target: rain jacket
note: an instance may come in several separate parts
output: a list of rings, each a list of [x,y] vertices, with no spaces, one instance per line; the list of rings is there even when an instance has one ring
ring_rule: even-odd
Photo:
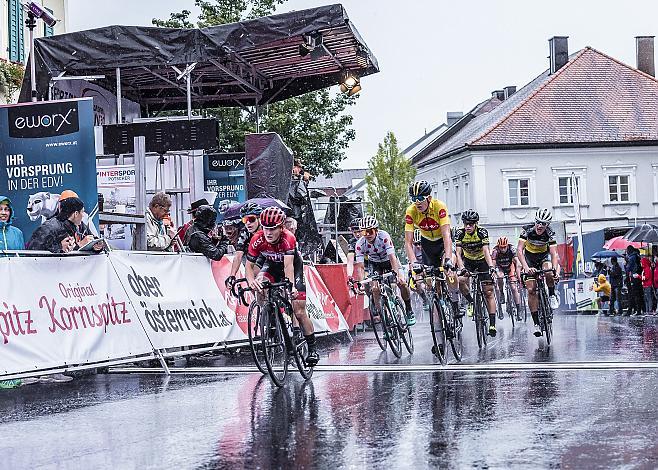
[[[45,222],[34,231],[27,245],[29,250],[42,250],[49,251],[53,253],[63,253],[61,242],[66,237],[71,236],[75,237],[77,230],[76,226],[70,220],[60,220],[54,217]]]
[[[623,272],[621,268],[618,263],[616,264],[612,263],[609,273],[610,277],[610,282],[612,287],[617,287],[619,288],[623,286]]]
[[[191,228],[187,230],[185,243],[192,252],[204,254],[208,258],[214,260],[219,260],[227,253],[228,247],[228,240],[222,239],[216,244],[209,236],[209,232],[215,227],[217,214],[215,210],[209,206],[203,206],[197,210],[193,224]]]
[[[609,297],[611,294],[611,287],[607,280],[605,275],[602,274],[598,276],[597,283],[594,284],[593,289],[596,292]]]
[[[14,211],[10,199],[5,196],[0,196],[0,203],[6,203],[10,209],[10,216],[7,222],[0,221],[0,250],[23,250],[25,246],[24,236],[21,230],[13,226],[12,224],[14,217]]]
[[[642,272],[642,287],[658,287],[658,265],[651,266],[651,259],[646,257],[641,258]],[[653,276],[651,275],[653,270]]]

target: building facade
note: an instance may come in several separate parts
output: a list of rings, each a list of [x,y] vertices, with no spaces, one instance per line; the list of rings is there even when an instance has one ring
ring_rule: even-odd
[[[455,224],[460,224],[460,214],[467,209],[475,209],[480,213],[482,224],[490,228],[492,237],[517,235],[523,224],[531,223],[538,207],[553,209],[556,231],[561,242],[576,231],[572,187],[574,179],[579,190],[581,215],[585,233],[606,227],[631,226],[638,221],[658,221],[658,83],[653,76],[653,38],[638,38],[638,55],[650,46],[651,63],[643,72],[591,48],[586,48],[568,57],[565,38],[552,38],[551,53],[564,57],[563,62],[553,56],[550,68],[517,92],[514,87],[495,91],[490,98],[477,106],[421,150],[410,156],[418,171],[418,177],[430,181],[434,195],[447,203]]]

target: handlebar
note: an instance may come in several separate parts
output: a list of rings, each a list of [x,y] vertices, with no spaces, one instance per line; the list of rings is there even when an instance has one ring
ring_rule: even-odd
[[[537,275],[542,275],[542,276],[547,273],[552,273],[554,277],[558,275],[555,269],[551,268],[548,269],[543,269],[535,271],[537,272],[531,273],[521,273],[521,278],[524,283],[528,278],[533,279],[535,279]]]
[[[246,278],[239,278],[241,279],[236,279],[231,292],[235,297],[239,298],[243,305],[248,306],[249,304],[246,300],[244,296],[245,292],[254,291],[254,289],[248,286],[243,287],[241,284],[248,282]],[[262,279],[263,290],[273,288],[284,287],[288,291],[292,291],[292,283],[288,279],[278,282],[272,282],[267,279]]]

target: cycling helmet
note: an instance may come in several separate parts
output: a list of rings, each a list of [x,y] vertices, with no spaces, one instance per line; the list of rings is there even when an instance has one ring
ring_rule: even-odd
[[[461,216],[462,221],[465,223],[477,223],[479,220],[479,214],[475,211],[470,209],[465,211],[464,211]]]
[[[359,229],[360,225],[361,218],[356,218],[351,221],[349,226],[350,230],[354,230]]]
[[[248,215],[260,215],[263,209],[260,205],[254,202],[246,202],[240,209],[240,214],[242,218]]]
[[[286,219],[286,215],[284,211],[280,208],[275,206],[271,206],[263,210],[260,215],[260,222],[263,227],[270,228],[274,228],[280,226],[284,223]]]
[[[420,243],[421,241],[421,233],[419,229],[415,229],[413,233],[413,243]]]
[[[507,237],[503,237],[505,236],[498,238],[497,245],[500,247],[505,247],[509,244],[508,241]]]
[[[409,196],[412,197],[429,196],[431,193],[431,187],[429,183],[425,180],[421,180],[416,182],[411,183],[409,187]]]
[[[552,221],[552,214],[550,210],[545,208],[541,208],[536,211],[535,216],[535,222],[539,223],[548,224]]]
[[[373,216],[369,215],[362,218],[359,223],[359,228],[362,230],[373,229],[378,228],[378,223],[377,219]]]

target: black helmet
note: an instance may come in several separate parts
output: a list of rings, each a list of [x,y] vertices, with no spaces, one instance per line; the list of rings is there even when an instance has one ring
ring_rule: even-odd
[[[349,227],[352,230],[359,229],[359,225],[361,218],[355,218],[350,222]]]
[[[240,214],[242,218],[248,215],[254,215],[259,216],[264,209],[258,204],[254,202],[246,202],[240,209]]]
[[[411,183],[409,187],[409,196],[413,198],[414,197],[429,196],[431,193],[431,187],[429,183],[425,180],[421,180],[416,182]]]
[[[465,211],[464,211],[461,216],[462,221],[465,223],[477,223],[479,220],[479,214],[475,211],[470,209]]]
[[[217,211],[211,206],[207,205],[203,205],[196,209],[194,223],[202,229],[207,230],[211,230],[216,224],[217,215]]]

